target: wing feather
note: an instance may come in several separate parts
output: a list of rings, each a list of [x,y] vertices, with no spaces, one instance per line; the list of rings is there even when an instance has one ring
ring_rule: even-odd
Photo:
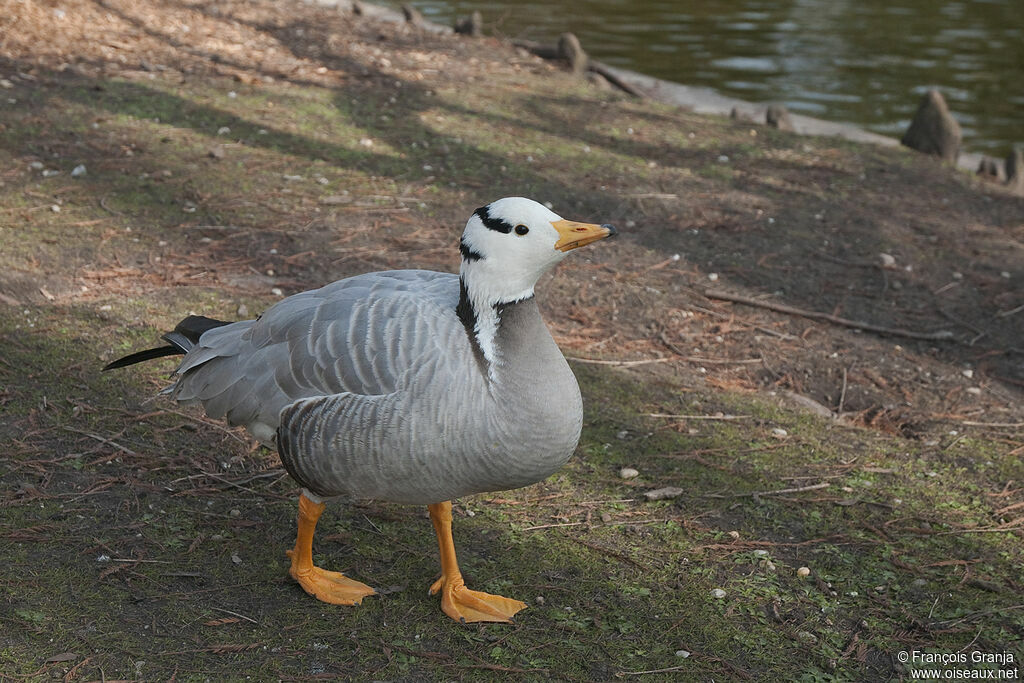
[[[458,276],[426,271],[393,271],[357,276],[284,299],[267,310],[258,320],[236,323],[207,331],[179,366],[176,383],[168,390],[180,401],[202,400],[208,414],[250,427],[258,421],[264,433],[277,427],[282,408],[302,399],[347,393],[356,396],[379,396],[394,393],[408,380],[413,369],[431,366],[452,347],[446,340],[455,332],[465,335],[453,311],[458,300]]]

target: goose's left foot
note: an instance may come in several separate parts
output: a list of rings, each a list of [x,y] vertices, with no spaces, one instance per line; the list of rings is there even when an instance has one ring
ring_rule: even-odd
[[[463,623],[478,622],[510,622],[512,616],[527,606],[521,601],[472,590],[466,588],[457,562],[451,530],[452,517],[450,501],[428,505],[429,513],[438,538],[442,575],[430,588],[430,595],[441,593],[442,609],[450,617]]]
[[[524,602],[509,598],[468,589],[465,585],[461,575],[456,575],[447,580],[443,574],[430,588],[430,595],[441,593],[442,610],[450,617],[463,623],[482,622],[510,622],[512,616],[527,606]]]

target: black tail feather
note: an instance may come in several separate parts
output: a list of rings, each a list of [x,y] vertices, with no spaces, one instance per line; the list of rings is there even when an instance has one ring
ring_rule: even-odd
[[[180,355],[184,352],[176,346],[165,346],[141,351],[129,355],[111,362],[104,367],[103,371],[124,367],[156,358],[173,355]]]
[[[211,329],[230,324],[229,322],[198,316],[190,315],[177,324],[174,330],[160,337],[172,345],[140,351],[116,360],[105,366],[103,371],[119,368],[165,356],[186,354],[198,343],[202,334]]]

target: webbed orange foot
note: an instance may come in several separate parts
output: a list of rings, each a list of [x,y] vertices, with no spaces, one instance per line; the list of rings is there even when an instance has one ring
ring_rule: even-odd
[[[290,549],[287,553],[292,559],[289,573],[307,593],[319,600],[330,604],[341,605],[359,605],[364,597],[376,594],[375,590],[369,586],[353,579],[348,578],[339,572],[328,571],[316,566],[300,567],[296,558],[298,553]]]
[[[461,576],[456,576],[448,582],[443,575],[430,588],[430,595],[441,593],[442,610],[450,617],[463,623],[486,622],[498,622],[509,623],[513,615],[528,606],[523,602],[518,600],[467,589]]]
[[[358,605],[364,597],[375,594],[374,589],[362,583],[349,578],[340,573],[324,570],[314,565],[312,559],[312,541],[317,522],[325,507],[322,502],[314,502],[304,492],[299,499],[298,529],[294,549],[286,551],[291,561],[289,573],[308,594],[326,603],[340,605]]]

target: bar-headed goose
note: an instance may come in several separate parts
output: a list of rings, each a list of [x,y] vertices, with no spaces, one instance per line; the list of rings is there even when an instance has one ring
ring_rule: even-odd
[[[461,621],[505,621],[525,606],[523,602],[467,589],[458,568],[451,532],[451,499],[470,494],[521,487],[543,479],[562,467],[577,445],[582,423],[582,402],[577,382],[540,316],[533,289],[539,277],[573,249],[615,234],[613,226],[570,222],[530,199],[511,197],[477,209],[469,219],[460,242],[462,261],[459,275],[418,270],[375,272],[352,277],[278,301],[256,320],[228,323],[191,315],[163,338],[170,345],[133,354],[108,365],[107,370],[170,354],[185,354],[166,393],[181,403],[202,403],[207,415],[246,427],[258,440],[277,449],[287,470],[301,486],[297,539],[291,557],[290,575],[310,594],[330,604],[357,604],[374,590],[369,586],[312,564],[312,537],[326,499],[340,497],[428,505],[439,543],[442,575],[429,590],[441,593],[444,612]]]

